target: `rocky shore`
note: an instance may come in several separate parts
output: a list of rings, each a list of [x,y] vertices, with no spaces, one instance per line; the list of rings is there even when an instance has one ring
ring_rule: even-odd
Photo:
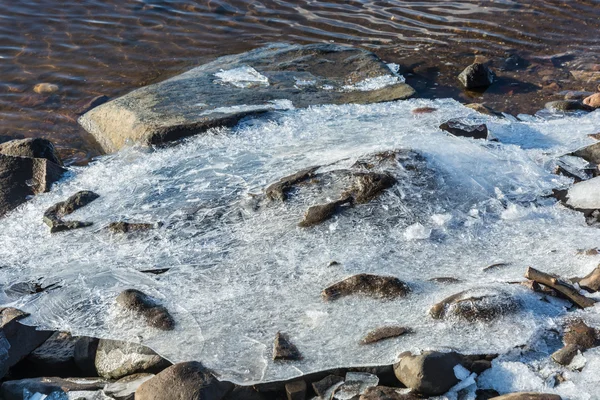
[[[393,400],[398,399],[556,400],[563,398],[553,390],[561,385],[569,385],[568,373],[552,372],[547,379],[548,393],[527,392],[503,393],[477,385],[479,377],[499,360],[509,361],[537,350],[535,342],[506,353],[475,354],[420,348],[394,355],[395,364],[354,366],[305,374],[286,380],[243,385],[223,379],[202,360],[172,363],[143,344],[83,336],[72,336],[70,332],[38,330],[27,324],[28,313],[10,306],[0,309],[0,398],[9,400],[74,399],[154,400],[183,399]],[[404,82],[400,67],[386,64],[371,52],[349,47],[327,44],[302,46],[277,45],[219,59],[158,84],[150,85],[115,100],[94,102],[79,120],[109,154],[130,146],[151,146],[154,152],[166,151],[184,138],[250,121],[279,111],[306,108],[323,104],[366,104],[403,100],[420,94]],[[281,175],[248,198],[242,206],[255,212],[274,210],[290,214],[299,206],[304,214],[293,216],[297,229],[305,234],[345,215],[361,220],[361,213],[380,204],[381,199],[398,188],[405,194],[416,188],[424,193],[420,201],[427,203],[427,195],[440,191],[436,168],[421,152],[407,148],[365,152],[348,166],[343,157],[332,165],[314,165]],[[448,325],[486,326],[527,309],[520,292],[549,304],[559,304],[568,310],[558,326],[538,336],[551,335],[554,345],[545,349],[547,356],[539,363],[551,363],[560,371],[582,371],[589,367],[582,360],[600,344],[597,320],[580,310],[595,310],[600,288],[600,266],[581,277],[556,276],[539,267],[522,269],[523,280],[499,282],[500,288],[480,282],[467,290],[450,290],[460,280],[452,276],[432,278],[428,281],[453,293],[439,301],[430,301],[426,318]],[[9,214],[69,175],[52,143],[43,139],[24,139],[0,143],[0,215]],[[555,176],[572,179],[569,185],[558,185],[544,200],[555,198],[560,207],[582,214],[593,230],[600,217],[600,199],[596,194],[599,183],[600,145],[590,144],[556,159]],[[174,224],[152,221],[115,220],[103,225],[88,216],[79,221],[70,215],[101,200],[103,195],[84,188],[70,193],[39,216],[52,236],[92,230],[134,238],[159,229],[173,229]],[[388,274],[374,273],[367,269],[322,286],[321,301],[328,304],[366,299],[381,304],[422,297],[423,284]],[[111,300],[121,317],[139,328],[167,334],[180,329],[180,315],[164,300],[134,286],[119,293]],[[485,123],[475,119],[449,118],[439,121],[439,131],[454,138],[490,148],[503,143]],[[274,335],[268,353],[271,362],[293,366],[310,357],[297,343],[295,334],[281,326]],[[556,115],[582,115],[600,108],[600,93],[587,93],[545,103],[545,110]],[[357,341],[364,348],[422,333],[416,328],[383,321]],[[495,84],[495,74],[487,62],[475,62],[456,74],[456,83],[466,90],[483,90]],[[18,300],[59,288],[34,282],[12,282],[2,289]],[[502,114],[482,104],[466,105],[484,117],[519,121],[518,117]],[[416,222],[404,233],[411,238],[429,238],[432,233]],[[437,113],[437,107],[413,107],[411,118]],[[163,265],[140,272],[157,277],[169,271],[170,266]],[[500,262],[485,266],[483,272],[501,269],[508,264]],[[596,249],[582,249],[589,257],[600,254]],[[334,260],[326,268],[334,268],[341,263]]]

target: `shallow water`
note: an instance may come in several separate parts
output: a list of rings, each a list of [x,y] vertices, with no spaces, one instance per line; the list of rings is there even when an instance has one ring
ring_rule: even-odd
[[[69,163],[84,162],[99,152],[92,140],[76,123],[76,112],[85,102],[98,95],[119,96],[135,88],[172,76],[217,56],[240,52],[274,41],[301,43],[328,41],[358,45],[375,51],[385,60],[402,64],[416,72],[406,77],[422,97],[451,97],[468,100],[473,98],[456,89],[455,75],[472,60],[474,54],[505,57],[505,53],[515,51],[523,54],[550,55],[568,51],[594,53],[600,48],[597,22],[600,17],[600,2],[591,0],[495,1],[294,1],[274,0],[252,1],[244,0],[212,1],[146,0],[139,1],[91,0],[82,1],[26,0],[16,2],[5,0],[0,2],[0,134],[8,137],[29,136],[47,136],[54,140]],[[482,98],[508,112],[531,112],[542,105],[552,91],[537,93],[541,76],[549,76],[562,88],[591,90],[593,83],[570,83],[569,73],[543,65],[526,76],[524,85],[512,77]],[[52,94],[36,94],[32,88],[41,81],[59,85],[59,90]]]

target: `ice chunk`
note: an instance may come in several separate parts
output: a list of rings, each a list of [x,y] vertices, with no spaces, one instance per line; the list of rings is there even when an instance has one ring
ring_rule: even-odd
[[[280,110],[295,109],[292,103],[290,100],[280,99],[270,101],[266,104],[258,105],[239,105],[227,107],[219,107],[203,111],[200,115],[207,115],[215,113],[233,113],[246,112],[264,110]]]
[[[371,78],[367,78],[361,81],[351,85],[346,85],[342,86],[342,90],[347,91],[371,91],[381,89],[387,86],[393,85],[399,83],[405,82],[405,78],[401,76],[387,75],[382,75],[382,76]]]
[[[260,73],[250,66],[246,66],[248,65],[228,70],[221,70],[213,75],[220,79],[215,81],[216,83],[229,84],[239,88],[249,88],[255,86],[269,86],[269,82],[268,78]]]
[[[567,197],[567,204],[575,208],[586,209],[600,209],[600,177],[596,177],[589,180],[578,183],[569,189]]]
[[[428,239],[431,234],[431,229],[427,228],[420,223],[416,223],[407,227],[404,233],[404,237],[408,240],[419,240]]]

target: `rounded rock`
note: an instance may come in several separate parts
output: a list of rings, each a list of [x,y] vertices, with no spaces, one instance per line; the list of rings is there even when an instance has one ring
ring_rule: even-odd
[[[57,92],[59,90],[59,86],[55,84],[47,83],[39,83],[35,85],[33,89],[35,93],[42,94],[49,94]]]

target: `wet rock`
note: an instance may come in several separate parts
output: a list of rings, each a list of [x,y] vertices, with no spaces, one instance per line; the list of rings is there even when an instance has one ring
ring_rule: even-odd
[[[69,379],[57,378],[53,377],[51,378],[34,378],[8,381],[4,382],[0,388],[0,398],[4,400],[22,400],[31,399],[30,395],[37,393],[48,395],[52,393],[57,393],[62,394],[67,399],[66,393],[83,391],[88,392],[100,390],[105,386],[106,382],[98,379],[87,379],[83,378]]]
[[[80,371],[86,376],[97,376],[95,364],[96,353],[100,339],[91,337],[78,337],[73,350],[74,361]]]
[[[134,400],[135,391],[145,382],[156,375],[145,373],[140,373],[127,376],[111,383],[107,384],[103,391],[114,400]]]
[[[103,104],[109,101],[109,97],[104,95],[100,95],[95,97],[90,100],[86,100],[78,105],[76,111],[76,115],[81,115],[89,111],[94,108]]]
[[[418,355],[413,355],[407,354],[401,357],[400,361],[394,365],[394,371],[397,378],[401,382],[407,387],[416,391],[423,395],[428,396],[442,395],[459,382],[454,373],[454,367],[462,362],[462,357],[457,353],[453,352],[445,353],[429,351]]]
[[[538,393],[528,392],[521,392],[517,393],[513,393],[500,396],[492,398],[494,400],[562,400],[561,396],[553,394]]]
[[[440,129],[448,132],[455,136],[464,137],[468,137],[476,139],[488,139],[488,130],[486,124],[469,124],[457,119],[452,119],[440,125]]]
[[[555,362],[561,365],[566,366],[570,364],[573,359],[581,349],[581,347],[575,344],[568,344],[563,347],[552,354],[551,357]]]
[[[584,277],[585,278],[580,279],[578,283],[581,288],[593,293],[600,290],[600,266],[598,266],[589,274]],[[596,253],[594,254],[598,254],[598,253],[595,248]]]
[[[155,300],[141,291],[133,289],[127,289],[120,293],[116,300],[118,305],[127,310],[140,314],[149,326],[162,330],[173,330],[175,326],[175,321],[165,307],[157,304]]]
[[[590,107],[594,109],[600,108],[600,93],[596,93],[588,97],[583,100],[583,104]]]
[[[286,395],[288,400],[305,400],[306,396],[307,388],[306,382],[303,380],[298,380],[293,382],[287,383],[285,386]]]
[[[70,221],[64,221],[63,217],[70,214],[97,199],[99,195],[91,191],[79,191],[67,199],[66,201],[60,202],[47,209],[44,214],[43,220],[50,228],[50,232],[54,233],[63,231],[91,226],[92,222]]]
[[[273,360],[301,360],[302,356],[297,348],[289,339],[284,333],[278,332],[276,335],[273,346]]]
[[[35,85],[33,89],[35,93],[42,94],[49,94],[57,92],[59,90],[59,86],[55,84],[47,83],[39,83]]]
[[[419,400],[420,397],[412,393],[404,393],[406,390],[393,387],[379,386],[371,387],[366,390],[365,393],[360,396],[359,400]]]
[[[353,203],[360,204],[365,204],[378,197],[383,191],[392,187],[397,182],[395,178],[388,174],[384,173],[356,173],[354,176],[354,180],[352,186],[341,196],[345,198],[349,196],[353,199]]]
[[[224,398],[233,388],[233,384],[226,382],[221,382],[215,378],[211,371],[207,370],[200,362],[186,362],[176,364],[166,369],[151,379],[145,382],[135,391],[135,400],[169,400],[175,398],[189,400],[219,400]]]
[[[360,344],[369,344],[377,342],[385,339],[397,337],[411,332],[411,330],[407,328],[399,326],[387,326],[385,327],[378,328],[370,332],[361,340]]]
[[[326,300],[334,300],[346,296],[358,294],[380,299],[392,299],[406,296],[410,291],[408,285],[395,277],[374,275],[370,274],[357,274],[334,284],[326,288],[322,292],[322,297]]]
[[[139,344],[120,341],[100,339],[95,358],[95,365],[98,375],[107,379],[119,379],[132,374],[141,373],[158,373],[171,365],[171,363],[164,359],[149,348]]]
[[[477,103],[470,103],[472,104],[467,104],[464,106],[472,109],[482,114],[492,116],[499,117],[503,117],[503,114],[498,112],[487,106],[483,104]]]
[[[318,166],[314,166],[302,170],[288,176],[282,178],[277,182],[268,186],[265,192],[268,199],[275,200],[286,201],[289,191],[293,189],[294,185],[307,180],[315,176],[315,172],[321,167]]]
[[[31,196],[48,191],[53,183],[59,180],[65,171],[62,167],[44,158],[29,158],[16,156],[0,155],[0,217],[24,202]]]
[[[552,101],[545,104],[545,108],[551,111],[556,112],[561,112],[582,111],[591,111],[592,109],[588,106],[579,101],[573,100],[558,100],[556,101]]]
[[[405,99],[415,92],[410,86],[400,82],[372,91],[347,90],[346,86],[355,84],[367,79],[382,76],[395,77],[385,63],[372,53],[361,49],[333,44],[312,44],[308,45],[275,45],[236,55],[223,57],[165,81],[138,89],[124,96],[101,105],[89,111],[79,119],[80,124],[93,135],[106,152],[114,152],[129,142],[139,142],[145,144],[157,144],[204,132],[211,127],[235,125],[241,118],[273,110],[272,99],[288,99],[296,108],[319,104],[369,103]],[[250,68],[264,78],[254,82],[249,81],[227,82],[214,74],[238,69],[246,71]],[[297,89],[297,79],[316,82],[310,88]],[[324,87],[334,87],[327,91]]]
[[[565,329],[565,332],[563,338],[563,342],[567,345],[571,344],[579,346],[583,350],[589,349],[598,345],[597,337],[597,333],[595,329],[589,326],[580,320],[574,320],[569,323]]]
[[[351,198],[349,197],[335,201],[323,204],[321,204],[309,207],[304,216],[302,222],[301,220],[298,224],[299,227],[309,227],[317,225],[327,220],[333,216],[339,211],[342,206],[346,204],[351,203]]]
[[[4,154],[4,155],[30,158],[44,158],[58,165],[62,165],[62,161],[60,159],[52,142],[46,139],[38,138],[26,138],[28,139],[13,140],[0,144],[0,154]]]
[[[330,399],[335,390],[344,383],[344,378],[336,375],[329,375],[324,378],[316,382],[312,382],[312,386],[315,393],[320,399]]]
[[[120,221],[122,222],[116,222],[110,223],[106,228],[113,233],[118,234],[116,233],[124,234],[128,233],[148,231],[149,230],[154,229],[158,226],[156,224],[144,223],[134,223],[126,222]]]
[[[444,319],[452,317],[469,321],[469,322],[480,321],[488,322],[508,313],[516,311],[520,306],[515,299],[507,293],[499,290],[486,290],[470,289],[448,297],[433,306],[429,311],[431,316],[435,319]]]
[[[18,364],[14,366],[11,371],[13,377],[26,378],[44,376],[51,370],[54,377],[67,377],[86,376],[76,365],[74,357],[74,349],[77,338],[72,337],[68,332],[55,332],[53,335]]]
[[[502,69],[506,71],[511,71],[522,70],[528,67],[531,64],[527,60],[520,56],[516,54],[510,54],[503,62]]]
[[[488,67],[481,63],[474,63],[464,69],[458,76],[459,80],[466,89],[481,89],[489,87],[493,83],[494,79],[494,74]]]
[[[19,321],[29,315],[17,309],[8,307],[9,308],[0,308],[0,334],[6,339],[7,343],[10,347],[4,350],[8,353],[4,355],[0,355],[0,378],[5,376],[9,368],[15,365],[33,351],[50,337],[54,333],[50,331],[39,331],[34,327],[21,324]],[[0,344],[4,346],[5,342]]]

